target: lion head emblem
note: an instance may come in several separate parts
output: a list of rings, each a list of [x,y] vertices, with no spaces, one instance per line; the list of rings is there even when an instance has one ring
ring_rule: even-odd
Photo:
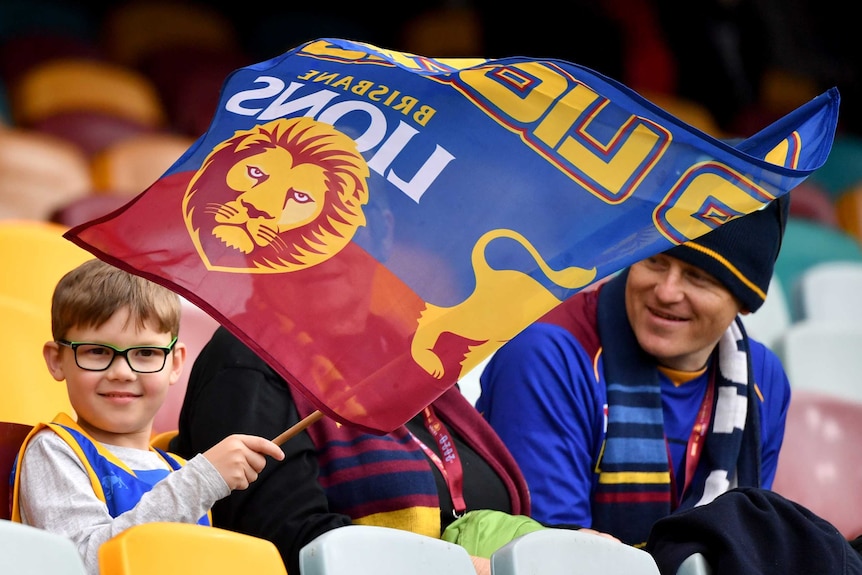
[[[188,231],[207,268],[212,270],[267,273],[275,273],[300,270],[327,260],[348,244],[357,228],[365,224],[362,206],[368,202],[367,179],[370,171],[353,140],[330,125],[306,117],[276,120],[236,134],[213,149],[189,184],[183,200],[183,212]]]

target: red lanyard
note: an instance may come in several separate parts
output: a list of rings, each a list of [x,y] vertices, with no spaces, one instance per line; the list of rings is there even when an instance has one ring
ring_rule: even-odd
[[[460,517],[465,512],[467,507],[463,495],[463,469],[455,445],[443,423],[436,416],[430,405],[423,410],[425,426],[435,439],[442,455],[442,459],[432,450],[414,435],[410,434],[414,441],[437,467],[446,482],[453,504],[453,512],[456,517]]]
[[[707,388],[688,441],[687,448],[684,456],[685,466],[685,482],[681,494],[685,494],[690,485],[694,475],[705,444],[705,439],[709,429],[711,418],[712,407],[715,391],[714,378],[711,372],[708,379]],[[674,487],[673,492],[674,508],[679,505],[677,491]],[[673,461],[668,461],[672,478],[674,474],[674,466]],[[675,487],[675,477],[672,483]]]

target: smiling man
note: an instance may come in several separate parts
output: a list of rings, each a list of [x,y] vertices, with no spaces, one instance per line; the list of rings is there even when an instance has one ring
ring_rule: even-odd
[[[481,376],[482,392],[476,405],[507,445],[524,472],[531,492],[533,517],[546,525],[592,527],[633,545],[644,545],[653,522],[675,511],[701,505],[738,486],[771,487],[783,438],[791,388],[779,359],[768,348],[746,335],[738,315],[756,311],[764,302],[785,227],[789,200],[782,198],[753,213],[728,222],[708,234],[636,263],[596,289],[574,295],[497,351]]]

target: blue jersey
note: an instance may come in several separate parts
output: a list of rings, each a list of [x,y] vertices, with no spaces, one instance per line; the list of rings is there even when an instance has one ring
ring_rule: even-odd
[[[530,488],[533,518],[548,525],[576,525],[587,527],[593,526],[593,499],[599,475],[597,468],[607,433],[607,392],[604,379],[604,363],[595,323],[581,321],[576,331],[553,323],[534,323],[496,352],[480,378],[482,390],[476,406],[501,437],[521,467]],[[789,383],[779,359],[765,346],[749,339],[751,364],[758,397],[761,447],[760,487],[770,488],[774,479],[790,395]],[[670,464],[676,477],[683,477],[686,447],[709,380],[708,372],[677,387],[666,375],[660,374],[662,407]],[[596,295],[578,294],[563,304],[586,296],[597,302]]]

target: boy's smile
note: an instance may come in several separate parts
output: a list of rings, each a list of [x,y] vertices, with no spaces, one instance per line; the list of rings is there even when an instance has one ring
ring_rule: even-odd
[[[76,412],[78,424],[96,440],[108,444],[148,450],[154,416],[165,400],[169,386],[176,382],[181,372],[185,354],[185,346],[179,342],[171,349],[163,351],[154,348],[169,348],[174,343],[170,333],[161,333],[148,321],[142,327],[125,306],[119,310],[100,326],[74,326],[60,342],[47,342],[43,350],[48,367],[55,379],[61,381],[65,379],[70,400]],[[156,368],[163,358],[163,368],[151,373],[138,373]],[[144,350],[131,349],[139,346],[147,346]],[[109,361],[107,367],[99,371],[91,370],[101,368]]]

